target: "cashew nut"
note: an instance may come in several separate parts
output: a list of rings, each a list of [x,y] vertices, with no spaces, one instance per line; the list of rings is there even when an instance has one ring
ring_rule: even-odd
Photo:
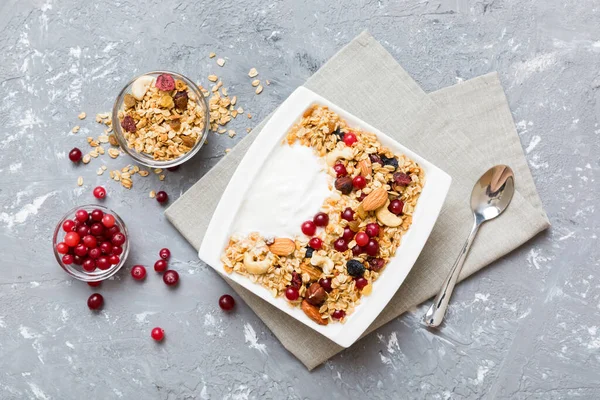
[[[133,82],[131,90],[132,90],[132,95],[138,100],[142,100],[148,89],[152,83],[154,79],[152,76],[145,75],[140,77]]]
[[[332,271],[334,266],[334,263],[330,258],[326,257],[320,255],[315,253],[316,254],[313,254],[310,261],[313,266],[317,266],[321,268],[325,274],[331,274]]]
[[[334,165],[337,160],[337,159],[342,158],[349,160],[353,158],[353,152],[351,148],[350,147],[346,147],[342,149],[335,149],[327,154],[326,159],[327,165],[331,167],[332,166]]]
[[[396,227],[402,224],[402,218],[390,212],[388,209],[390,202],[391,201],[387,200],[386,204],[375,211],[376,218],[383,224],[389,227]]]
[[[259,275],[267,272],[271,265],[271,259],[268,255],[264,260],[260,261],[255,260],[253,255],[251,255],[249,251],[244,254],[244,260],[243,260],[245,268],[248,273]]]

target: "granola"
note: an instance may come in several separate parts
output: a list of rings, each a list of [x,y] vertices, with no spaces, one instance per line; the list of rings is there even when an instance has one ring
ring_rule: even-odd
[[[375,134],[357,129],[351,129],[346,122],[326,106],[314,105],[305,111],[301,120],[290,129],[283,143],[290,146],[297,142],[313,149],[318,156],[325,159],[333,183],[331,195],[324,201],[320,211],[313,220],[302,224],[303,236],[292,238],[264,238],[258,232],[244,236],[236,234],[231,236],[221,259],[226,272],[240,274],[265,287],[276,297],[285,296],[291,305],[301,308],[309,318],[322,325],[335,321],[344,322],[360,303],[361,297],[372,293],[373,282],[377,280],[395,253],[412,222],[412,216],[425,181],[424,172],[418,164],[404,155],[395,154],[379,142]]]

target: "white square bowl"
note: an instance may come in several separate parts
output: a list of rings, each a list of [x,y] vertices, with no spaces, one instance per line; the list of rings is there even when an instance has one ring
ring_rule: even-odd
[[[348,347],[358,339],[380,313],[399,288],[412,268],[428,238],[442,207],[451,183],[451,177],[440,169],[378,130],[311,91],[299,86],[277,110],[256,138],[240,163],[223,194],[212,218],[199,251],[199,257],[217,271],[294,318],[320,333],[341,346]],[[404,154],[419,164],[425,170],[425,183],[414,213],[411,227],[403,237],[401,244],[377,281],[373,283],[372,294],[361,298],[361,302],[352,314],[346,317],[345,323],[334,323],[323,326],[311,321],[299,307],[293,307],[283,298],[276,298],[264,287],[239,274],[227,274],[220,259],[231,234],[231,227],[247,191],[265,162],[275,147],[279,146],[290,128],[298,121],[309,106],[316,103],[327,106],[347,122],[350,127],[356,127],[376,134],[380,142],[397,154]]]

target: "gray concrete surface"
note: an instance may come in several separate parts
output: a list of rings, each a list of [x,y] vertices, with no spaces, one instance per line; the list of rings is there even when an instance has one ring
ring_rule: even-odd
[[[600,129],[600,8],[597,1],[464,0],[327,2],[261,1],[148,1],[4,0],[0,6],[0,247],[2,256],[0,282],[0,399],[260,399],[424,398],[429,399],[544,399],[600,397],[600,285],[597,212]],[[435,335],[418,325],[424,306],[386,326],[310,373],[289,354],[241,301],[234,313],[224,314],[217,306],[218,296],[231,290],[216,274],[198,261],[195,253],[164,219],[161,206],[147,197],[150,190],[165,189],[175,199],[209,169],[251,127],[261,120],[344,44],[368,28],[428,92],[495,70],[500,73],[527,157],[554,228],[458,287],[443,331]],[[126,157],[97,159],[87,166],[74,167],[65,156],[74,145],[86,149],[86,136],[98,136],[102,129],[93,121],[95,113],[109,110],[117,92],[132,75],[154,68],[172,69],[206,82],[207,74],[218,73],[254,119],[237,119],[231,126],[241,134],[235,138],[210,136],[208,145],[190,163],[161,182],[154,176],[136,180],[130,192],[95,172],[101,164],[117,169],[131,162]],[[163,245],[173,250],[172,266],[181,273],[181,287],[169,291],[152,271],[144,283],[134,282],[125,271],[101,287],[107,305],[99,315],[90,314],[85,302],[92,289],[70,278],[55,264],[50,247],[50,235],[59,216],[74,205],[94,202],[90,190],[100,183],[110,192],[105,204],[120,213],[128,223],[134,247],[130,261],[151,265]],[[255,96],[246,73],[252,66],[273,83],[259,96]],[[150,329],[158,324],[166,330],[167,340],[159,346],[149,338]],[[228,61],[222,69],[207,57],[212,50]],[[76,123],[83,127],[76,136],[68,132]],[[80,110],[89,113],[85,121],[76,119]],[[80,174],[86,181],[81,189],[75,183]]]

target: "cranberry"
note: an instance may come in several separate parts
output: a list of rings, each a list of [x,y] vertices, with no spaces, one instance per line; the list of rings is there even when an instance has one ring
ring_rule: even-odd
[[[329,293],[330,292],[332,291],[331,280],[328,278],[323,278],[319,280],[319,283],[324,290]]]
[[[156,327],[152,329],[151,334],[152,339],[153,339],[156,341],[161,341],[164,339],[165,333],[163,329],[159,327]]]
[[[362,246],[355,245],[352,249],[352,252],[353,256],[357,257],[362,254],[364,253],[364,247],[360,247]]]
[[[347,171],[346,167],[342,164],[338,164],[335,164],[333,168],[335,173],[336,173],[336,177],[342,177],[347,175]]]
[[[74,264],[78,265],[82,265],[84,261],[84,258],[80,256],[74,254],[73,259]]]
[[[332,318],[339,320],[343,319],[345,316],[345,311],[341,310],[335,310],[332,314]]]
[[[171,254],[169,249],[165,248],[164,248],[159,251],[159,255],[163,260],[167,260],[169,259]]]
[[[363,277],[360,277],[355,280],[355,287],[359,290],[361,290],[369,284],[367,283],[369,283],[367,279]]]
[[[219,304],[220,308],[226,311],[232,310],[235,305],[235,301],[233,297],[231,295],[225,294],[226,295],[222,295],[219,299]]]
[[[383,163],[380,156],[376,154],[371,154],[370,153],[369,158],[372,164],[377,163],[378,163],[383,166]]]
[[[112,251],[111,249],[111,254],[114,255],[118,256],[122,254],[123,252],[123,248],[120,246],[113,246]]]
[[[94,236],[90,235],[87,235],[83,237],[83,244],[87,247],[91,249],[97,247],[97,240]]]
[[[301,225],[301,229],[304,234],[308,236],[311,236],[315,234],[316,230],[316,226],[314,222],[312,221],[306,221]]]
[[[86,225],[79,225],[81,226],[77,227],[76,232],[81,236],[79,237],[84,237],[90,234],[91,232],[90,227]]]
[[[146,276],[146,270],[144,266],[140,265],[136,265],[132,267],[131,272],[132,277],[136,280],[141,280],[145,278]]]
[[[314,249],[317,250],[321,249],[322,245],[322,241],[321,239],[317,237],[312,237],[308,243],[309,246]]]
[[[72,254],[66,254],[62,256],[62,261],[65,265],[69,265],[73,263],[74,262],[74,258]]]
[[[96,248],[98,247],[94,248],[93,248],[88,251],[88,256],[93,259],[96,259],[102,255],[100,248]]]
[[[169,167],[167,169],[168,171],[173,172],[177,171],[180,167],[180,165],[175,165],[177,166]]]
[[[95,221],[101,221],[104,214],[102,210],[98,209],[96,209],[92,211],[91,216],[92,220]]]
[[[114,226],[115,224],[115,219],[113,215],[109,214],[105,214],[102,219],[102,223],[106,228],[110,228]]]
[[[381,270],[384,266],[385,265],[385,261],[381,258],[369,258],[367,261],[371,270],[377,272]]]
[[[366,246],[365,247],[365,251],[369,256],[373,256],[373,257],[377,255],[379,248],[378,242],[374,239],[370,239]]]
[[[393,213],[393,214],[398,215],[402,214],[402,212],[404,205],[403,201],[399,200],[400,199],[396,199],[391,201],[388,207],[388,210]]]
[[[355,238],[356,242],[359,246],[365,246],[369,241],[369,236],[364,232],[360,232],[358,233],[357,233]]]
[[[93,191],[93,195],[98,199],[104,199],[106,196],[106,190],[101,186],[97,186]]]
[[[168,286],[172,286],[177,284],[179,280],[179,274],[174,270],[169,270],[164,273],[163,278],[164,283],[168,285]]]
[[[96,310],[102,307],[104,300],[102,295],[98,293],[93,293],[88,299],[87,303],[88,307],[92,310]]]
[[[119,263],[120,261],[120,257],[117,255],[113,255],[115,254],[111,255],[108,258],[111,265],[115,265]]]
[[[80,241],[80,237],[78,233],[74,232],[68,232],[65,236],[64,238],[64,242],[70,247],[75,247]]]
[[[82,222],[86,222],[88,219],[89,214],[88,213],[86,210],[81,209],[76,211],[75,216],[76,220]]]
[[[75,229],[76,225],[76,223],[72,220],[66,220],[65,222],[64,220],[62,227],[65,232],[71,232]]]
[[[354,219],[354,211],[349,207],[342,212],[341,217],[346,220],[349,221],[353,221]]]
[[[80,149],[78,148],[73,148],[69,153],[68,157],[72,162],[77,163],[81,160],[82,156],[82,153]]]
[[[346,241],[342,238],[338,238],[334,243],[334,247],[336,251],[343,252],[349,249]]]
[[[350,227],[345,227],[343,233],[342,237],[347,241],[349,242],[350,241],[354,238],[355,232],[352,231]]]
[[[154,265],[154,270],[157,272],[163,272],[166,270],[167,270],[168,265],[166,261],[167,260],[160,259],[156,261]]]
[[[290,284],[290,285],[299,289],[302,285],[302,278],[300,274],[299,274],[295,271],[293,271],[292,274],[292,278]]]
[[[315,215],[313,219],[314,224],[319,227],[324,227],[328,225],[329,219],[328,215],[326,213],[320,212]]]
[[[74,249],[75,256],[76,255],[82,257],[86,256],[88,252],[88,248],[82,243],[79,243]]]
[[[299,297],[299,291],[296,287],[292,286],[288,286],[286,289],[285,294],[286,298],[290,301],[294,301],[298,299]]]
[[[112,238],[111,241],[113,245],[120,246],[124,244],[126,240],[126,238],[124,234],[120,232],[119,232],[112,236]]]
[[[69,246],[65,243],[63,242],[61,242],[56,245],[56,251],[60,254],[67,254],[69,250]]]
[[[411,178],[408,174],[400,172],[393,173],[393,177],[394,183],[400,186],[407,186],[412,183],[412,179]]]
[[[114,225],[108,229],[106,229],[104,235],[109,239],[113,237],[116,233],[120,232],[120,228],[116,225]]]
[[[87,282],[87,284],[91,287],[97,287],[101,285],[102,281],[98,281],[96,282]]]
[[[102,253],[107,255],[112,253],[112,249],[113,245],[110,242],[106,241],[104,242],[102,242],[100,246],[99,246]]]
[[[354,188],[358,189],[362,189],[367,186],[366,185],[367,183],[366,178],[360,175],[354,177],[352,181]]]
[[[358,202],[359,201],[363,201],[366,196],[367,198],[367,194],[363,192],[361,192],[360,196],[357,197]]]
[[[167,193],[163,191],[158,191],[160,192],[156,193],[156,200],[160,203],[164,203],[168,201],[168,197]]]
[[[367,224],[365,231],[367,235],[371,237],[375,237],[379,235],[380,229],[379,225],[376,223],[371,223]]]
[[[109,269],[111,265],[109,260],[108,257],[104,256],[101,256],[97,258],[96,263],[97,268],[102,269],[100,270],[105,270]]]
[[[358,140],[355,134],[351,132],[349,132],[344,135],[344,139],[343,139],[345,144],[350,147],[355,143],[358,141]]]
[[[93,223],[90,228],[90,233],[93,235],[98,236],[103,234],[105,229],[104,230],[104,226],[100,223]]]
[[[87,272],[93,272],[96,268],[96,263],[93,258],[88,258],[86,259],[85,259],[82,265],[83,269]]]

